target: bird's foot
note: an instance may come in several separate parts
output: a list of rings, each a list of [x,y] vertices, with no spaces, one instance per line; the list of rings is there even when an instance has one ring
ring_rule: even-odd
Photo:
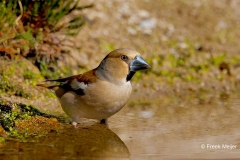
[[[72,124],[75,129],[76,129],[80,128],[77,126],[78,123],[74,121],[73,120]]]
[[[100,124],[102,124],[106,126],[108,128],[109,127],[108,124],[108,119],[101,119],[100,122]]]
[[[108,124],[108,119],[101,119],[100,122],[100,124]]]

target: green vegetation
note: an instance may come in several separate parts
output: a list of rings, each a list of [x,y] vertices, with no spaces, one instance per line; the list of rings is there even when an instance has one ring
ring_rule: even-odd
[[[3,35],[0,42],[4,43],[14,48],[10,42],[14,42],[21,39],[20,44],[24,43],[30,47],[29,53],[23,54],[19,52],[22,56],[26,56],[29,54],[35,54],[42,55],[51,54],[52,57],[58,57],[61,52],[67,52],[61,48],[62,41],[56,40],[57,36],[52,34],[52,33],[56,34],[61,31],[64,31],[65,35],[70,36],[74,36],[78,33],[80,28],[84,25],[85,22],[81,16],[76,17],[72,16],[68,22],[60,22],[63,18],[71,14],[75,11],[80,11],[86,8],[92,7],[92,5],[84,6],[79,7],[79,0],[76,1],[74,0],[65,1],[63,0],[43,1],[25,0],[3,0],[0,4],[0,8],[2,12],[0,14],[0,33]],[[56,49],[54,53],[44,52],[41,47],[45,44],[51,44],[51,48],[53,45],[60,49],[58,52]],[[7,47],[3,47],[6,54],[12,54],[11,51],[7,50]],[[41,46],[38,48],[34,47],[37,45]],[[20,47],[18,43],[16,47]]]
[[[48,117],[49,118],[54,117],[41,112],[32,106],[27,105],[19,103],[14,103],[4,100],[0,99],[0,125],[2,126],[9,136],[21,138],[21,137],[25,137],[32,136],[32,134],[27,132],[22,132],[22,130],[32,130],[31,129],[31,127],[26,123],[23,122],[25,121],[33,119],[32,121],[34,121],[33,117],[40,116]],[[30,127],[30,128],[24,128],[24,125],[28,127]],[[39,118],[37,119],[42,119],[43,121],[46,119]],[[40,125],[38,124],[36,123],[36,125]],[[45,128],[42,126],[41,126],[41,127]],[[45,132],[44,129],[43,132]]]
[[[82,6],[79,5],[79,1],[71,0],[67,1],[61,0],[44,1],[26,0],[2,0],[0,4],[1,13],[0,14],[0,94],[4,96],[15,96],[28,99],[33,99],[37,97],[36,93],[38,92],[28,88],[28,86],[34,86],[45,78],[50,79],[54,79],[72,74],[72,68],[66,64],[66,67],[59,67],[58,60],[69,54],[69,52],[64,42],[69,41],[68,47],[79,49],[80,47],[70,40],[71,37],[77,35],[84,23],[83,17],[72,13],[74,13],[93,6],[92,5]],[[34,134],[38,134],[45,133],[51,130],[56,130],[57,121],[49,119],[49,115],[43,114],[33,107],[23,104],[5,101],[0,98],[0,125],[7,131],[9,136],[20,137],[30,136]],[[54,97],[52,93],[47,91],[43,93],[48,97]],[[64,36],[64,40],[60,38]],[[44,117],[36,117],[40,115]]]
[[[31,96],[28,92],[27,94],[22,87],[17,85],[13,85],[8,79],[9,78],[2,78],[0,82],[0,93],[5,93],[13,95],[22,97],[27,98],[28,98]]]
[[[3,128],[10,133],[8,134],[14,136],[15,136],[19,135],[18,134],[14,127],[16,122],[20,119],[27,119],[31,118],[32,115],[33,117],[34,112],[30,109],[33,107],[29,106],[24,106],[23,104],[11,103],[4,101],[0,99],[0,123]]]
[[[7,69],[7,71],[0,70],[0,74],[1,78],[0,83],[0,93],[8,94],[22,97],[26,98],[30,98],[32,96],[29,93],[25,92],[21,85],[16,84],[12,82],[11,83],[10,76],[15,72],[15,68],[11,66]]]
[[[34,86],[38,83],[39,83],[39,80],[43,80],[43,78],[40,74],[33,71],[29,65],[30,63],[26,61],[23,61],[14,60],[10,61],[6,61],[4,64],[3,61],[0,61],[0,94],[14,95],[17,96],[29,99],[30,98],[32,97],[32,94],[24,88],[25,85],[29,85]],[[4,67],[5,65],[9,66],[5,68]]]
[[[153,53],[151,57],[147,59],[150,64],[153,68],[146,73],[152,73],[163,78],[168,79],[168,82],[172,83],[174,79],[178,78],[186,82],[195,82],[199,83],[202,79],[202,75],[208,75],[212,74],[212,70],[219,71],[227,70],[229,76],[231,74],[230,70],[229,65],[233,66],[239,63],[239,59],[238,55],[230,57],[232,58],[227,57],[226,53],[213,54],[198,47],[194,47],[193,42],[192,43],[188,40],[187,40],[179,44],[176,42],[167,42],[168,46],[172,51],[166,54],[157,53]],[[211,77],[215,80],[222,80],[221,74],[216,77]]]
[[[39,59],[36,63],[43,77],[45,77],[47,79],[56,79],[60,77],[63,77],[72,75],[72,67],[66,64],[67,65],[63,68],[59,68],[56,61],[49,61],[45,58],[43,59]]]
[[[102,45],[101,48],[107,52],[107,53],[112,51],[116,49],[116,47],[114,46],[115,45],[110,43],[106,43]]]
[[[1,137],[0,138],[0,143],[5,142],[5,138]]]
[[[143,100],[138,100],[136,101],[132,101],[128,104],[130,107],[139,106],[144,106],[151,105],[157,102],[150,102],[146,100],[145,101]]]
[[[0,2],[1,13],[0,14],[0,49],[1,55],[5,55],[12,59],[19,59],[20,57],[24,57],[32,61],[40,70],[45,78],[55,78],[70,73],[69,69],[63,68],[56,70],[58,68],[57,61],[62,58],[63,54],[70,54],[66,46],[65,42],[69,40],[68,47],[77,49],[81,48],[69,39],[69,38],[78,34],[78,33],[85,22],[82,16],[77,16],[72,13],[88,8],[92,7],[92,5],[80,6],[79,1],[71,0],[68,1],[62,0],[42,1],[28,0],[4,0]],[[62,39],[62,35],[67,38]]]

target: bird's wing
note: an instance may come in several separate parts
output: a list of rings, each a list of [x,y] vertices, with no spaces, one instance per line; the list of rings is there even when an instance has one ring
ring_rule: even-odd
[[[96,82],[97,76],[96,78],[95,71],[96,70],[92,70],[83,74],[77,75],[76,75],[64,78],[52,80],[48,80],[44,82],[60,82],[60,84],[47,84],[49,83],[40,84],[36,85],[39,86],[44,87],[55,91],[56,94],[59,98],[67,92],[72,91],[80,95],[84,95],[84,91],[87,87],[90,84]]]

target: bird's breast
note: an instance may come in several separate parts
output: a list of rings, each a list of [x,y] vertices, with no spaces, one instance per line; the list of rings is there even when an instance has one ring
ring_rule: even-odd
[[[100,119],[104,119],[109,117],[116,113],[121,109],[124,107],[124,106],[128,101],[130,97],[132,89],[130,81],[122,84],[115,84],[105,81],[101,81],[93,84],[89,84],[85,90],[84,91],[84,95],[79,95],[73,92],[69,92],[64,95],[60,100],[61,103],[64,110],[68,115],[72,117],[85,118]]]
[[[86,101],[87,104],[99,112],[106,112],[106,114],[114,114],[122,108],[128,101],[130,97],[132,89],[130,81],[122,84],[115,84],[104,81],[101,83],[96,84],[98,85],[89,85],[89,87],[87,91],[86,89],[86,93],[83,97],[83,99],[89,99],[89,101]]]

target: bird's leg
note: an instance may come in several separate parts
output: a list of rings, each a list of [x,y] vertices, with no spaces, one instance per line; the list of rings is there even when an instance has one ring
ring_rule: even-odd
[[[107,126],[108,122],[108,119],[106,118],[107,119],[102,119],[100,120],[100,124],[106,124]]]

